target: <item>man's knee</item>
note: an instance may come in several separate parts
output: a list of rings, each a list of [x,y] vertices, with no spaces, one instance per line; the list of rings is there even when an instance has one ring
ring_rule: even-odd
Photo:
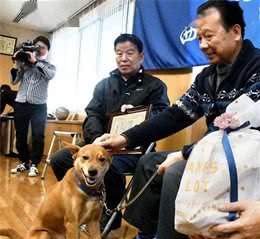
[[[50,164],[51,162],[51,166],[55,175],[58,180],[58,181],[62,180],[64,176],[69,169],[73,167],[73,161],[72,156],[69,150],[67,149],[62,149],[55,153],[52,158]]]
[[[180,181],[182,177],[187,161],[185,160],[180,160],[182,161],[178,161],[169,167],[165,172],[163,178],[165,183],[166,181],[173,182]]]
[[[156,169],[157,171],[157,166],[163,162],[166,158],[169,152],[153,152],[145,155],[140,158],[137,166],[139,170],[141,169],[147,172],[148,171],[152,171],[153,173]]]
[[[152,152],[154,153],[149,153],[145,155],[142,156],[139,160],[137,166],[137,170],[150,171],[151,169],[153,172],[156,167],[157,162],[156,157],[156,155],[159,153],[156,153]]]
[[[69,150],[67,149],[62,149],[58,151],[52,156],[52,157],[50,162],[52,167],[53,168],[58,167],[56,166],[62,165],[64,161],[68,161],[66,162],[69,163],[71,161],[73,165],[73,163],[72,156]],[[71,157],[71,160],[70,159]]]

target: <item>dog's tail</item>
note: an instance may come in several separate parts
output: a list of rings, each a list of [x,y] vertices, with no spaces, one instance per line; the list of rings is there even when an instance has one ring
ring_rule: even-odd
[[[20,234],[13,229],[0,229],[0,235],[8,237],[11,239],[24,239]]]

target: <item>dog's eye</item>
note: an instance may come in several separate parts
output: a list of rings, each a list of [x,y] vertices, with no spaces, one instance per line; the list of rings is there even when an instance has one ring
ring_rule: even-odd
[[[106,159],[107,158],[101,157],[99,160],[99,161],[104,162]]]
[[[88,160],[90,158],[87,156],[83,156],[81,157],[85,160]]]

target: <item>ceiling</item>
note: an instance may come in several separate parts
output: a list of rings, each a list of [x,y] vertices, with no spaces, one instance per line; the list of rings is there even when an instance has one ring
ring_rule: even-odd
[[[38,31],[49,32],[61,24],[67,21],[70,16],[77,12],[85,6],[94,1],[92,0],[37,0],[38,5],[37,9],[26,17],[21,19],[18,23],[12,23],[13,19],[18,15],[25,0],[0,0],[0,22],[14,24],[18,26]]]

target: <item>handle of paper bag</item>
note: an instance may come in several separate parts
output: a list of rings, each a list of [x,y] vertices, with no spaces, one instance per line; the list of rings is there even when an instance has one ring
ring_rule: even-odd
[[[237,131],[238,130],[246,127],[249,126],[250,122],[246,122],[238,128],[236,129],[232,129],[228,128],[224,130],[224,133],[222,138],[222,142],[225,154],[227,159],[229,171],[230,181],[230,202],[237,202],[238,200],[238,180],[236,163],[235,161],[233,152],[228,138],[228,134],[233,131]],[[229,212],[228,219],[229,221],[233,221],[237,219],[237,212]]]

